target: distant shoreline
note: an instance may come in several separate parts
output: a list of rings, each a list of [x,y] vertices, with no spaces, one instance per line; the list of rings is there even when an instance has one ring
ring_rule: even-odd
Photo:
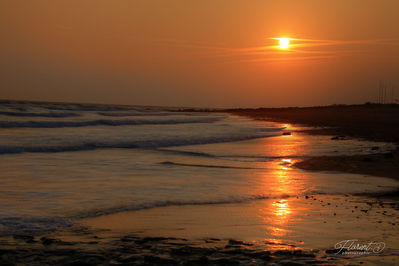
[[[339,141],[346,138],[356,138],[371,141],[393,142],[399,146],[399,105],[395,104],[388,105],[376,104],[366,104],[362,105],[344,105],[313,107],[275,108],[243,109],[227,109],[223,111],[236,115],[244,116],[258,120],[298,124],[315,127],[322,127],[311,130],[305,130],[304,132],[309,134],[324,135],[331,135],[333,141]],[[324,171],[338,171],[350,173],[392,178],[399,181],[399,148],[389,153],[383,154],[376,154],[349,156],[330,156],[309,158],[295,164],[296,167],[307,170]]]

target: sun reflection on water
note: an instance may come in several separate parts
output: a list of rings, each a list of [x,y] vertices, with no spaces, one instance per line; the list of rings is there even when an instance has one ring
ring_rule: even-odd
[[[292,211],[287,200],[282,200],[280,201],[276,201],[272,203],[274,215],[277,217],[280,222],[285,222],[286,218],[290,215]]]
[[[302,148],[298,145],[300,136],[296,135],[290,135],[292,138],[287,138],[283,136],[275,138],[276,143],[281,147],[280,153],[283,158],[278,160],[273,163],[273,171],[267,173],[264,178],[273,181],[274,191],[279,196],[275,200],[267,201],[265,206],[259,211],[263,219],[263,222],[268,236],[273,238],[273,245],[278,245],[280,249],[285,247],[283,243],[287,241],[287,235],[291,232],[290,227],[298,218],[298,213],[300,208],[296,206],[295,201],[292,197],[294,195],[300,195],[303,190],[304,181],[292,167],[296,160],[292,159]],[[288,129],[291,125],[283,125]],[[289,244],[286,248],[292,248]]]

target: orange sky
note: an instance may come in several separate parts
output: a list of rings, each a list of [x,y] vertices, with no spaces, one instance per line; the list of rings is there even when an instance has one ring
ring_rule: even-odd
[[[224,107],[295,106],[343,103],[360,103],[377,100],[379,79],[396,85],[396,98],[399,98],[399,20],[397,15],[399,0],[272,1],[204,0],[199,1],[173,0],[107,0],[38,0],[34,1],[2,0],[0,4],[0,98],[13,99],[179,106]],[[292,46],[285,50],[273,47],[279,43],[276,37],[287,37],[299,40],[291,40]]]

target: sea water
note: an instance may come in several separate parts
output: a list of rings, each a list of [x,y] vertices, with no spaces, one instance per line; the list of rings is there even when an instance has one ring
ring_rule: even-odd
[[[360,141],[351,139],[335,141],[326,136],[310,136],[299,132],[302,128],[286,124],[255,120],[216,112],[183,112],[175,108],[56,103],[38,103],[3,101],[0,106],[0,234],[11,234],[17,232],[37,232],[78,223],[81,218],[98,216],[113,213],[165,206],[181,206],[215,204],[234,204],[273,198],[277,199],[319,194],[330,195],[391,190],[399,186],[395,180],[337,173],[303,171],[292,167],[296,161],[312,156],[369,154],[374,146],[379,146],[378,152],[385,152],[395,148],[394,144]]]

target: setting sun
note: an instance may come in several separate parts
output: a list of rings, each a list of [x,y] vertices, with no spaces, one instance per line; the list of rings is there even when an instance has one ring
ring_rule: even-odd
[[[287,38],[279,38],[280,43],[279,45],[281,49],[285,49],[289,47],[289,39]]]

